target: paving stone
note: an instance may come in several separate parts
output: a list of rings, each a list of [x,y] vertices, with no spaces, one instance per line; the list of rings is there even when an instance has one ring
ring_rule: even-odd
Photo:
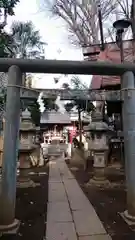
[[[55,193],[54,191],[53,191],[49,193],[48,202],[67,202],[68,201],[67,198],[66,194],[62,192],[59,192],[59,191]]]
[[[53,178],[48,181],[51,183],[61,183],[61,179],[59,180],[54,178],[53,180]]]
[[[71,174],[67,172],[68,173],[61,173],[62,181],[66,180],[67,179],[74,179],[74,176]]]
[[[108,235],[95,235],[93,236],[87,236],[79,237],[79,240],[111,240],[111,237]]]
[[[64,179],[64,181],[63,181],[67,194],[69,198],[69,200],[71,200],[75,201],[80,199],[81,203],[83,200],[86,206],[86,204],[88,205],[90,204],[89,200],[87,198],[84,194],[82,190],[78,184],[76,180],[77,179]]]
[[[67,167],[65,168],[64,169],[64,165],[62,169],[60,166],[59,171],[60,169],[60,173],[62,177],[62,178],[69,179],[74,179],[74,176],[73,175]]]
[[[67,163],[62,164],[64,163],[59,163],[58,165],[60,172],[65,172],[66,174],[66,172],[71,174],[70,170],[69,169],[66,164]]]
[[[62,182],[60,174],[59,175],[57,174],[55,175],[50,175],[49,178],[49,182],[53,182],[51,181],[56,182]]]
[[[66,191],[69,196],[77,196],[79,199],[79,197],[83,197],[84,195],[83,191],[82,191],[77,182],[75,179],[65,179],[63,182],[65,186]]]
[[[52,171],[49,173],[49,177],[60,177],[60,172],[58,171]]]
[[[49,190],[52,191],[54,190],[57,191],[57,189],[63,189],[64,187],[63,183],[61,182],[52,182],[51,180],[51,183],[49,179]]]
[[[82,210],[88,208],[88,207],[92,209],[91,210],[92,212],[93,207],[90,203],[86,196],[85,196],[83,192],[79,186],[75,179],[69,180],[64,180],[64,183],[67,194],[68,199],[70,204],[70,208],[73,210]]]
[[[69,169],[67,165],[64,160],[62,160],[58,162],[58,165],[59,169],[63,170],[67,170],[68,172]]]
[[[54,222],[71,222],[73,221],[70,209],[68,203],[69,202],[50,202],[52,203],[48,203],[47,212],[47,221]]]
[[[64,187],[64,185],[60,183],[54,183],[56,182],[52,183],[48,186],[50,186],[49,191],[48,198],[48,202],[68,202],[68,201]]]
[[[49,166],[49,171],[57,171],[58,170],[58,166],[57,162],[52,162]]]
[[[49,180],[49,194],[47,214],[47,220],[46,239],[49,240],[107,240],[111,239],[107,234],[93,207],[81,189],[76,180],[68,168],[62,157],[54,163],[50,165]]]
[[[49,177],[60,176],[60,171],[58,170],[53,170],[53,169],[49,171]]]
[[[60,180],[59,181],[61,180],[62,182],[60,174],[59,175],[57,174],[55,175],[53,175],[49,176],[49,180],[51,181],[52,180],[58,180],[56,181]]]
[[[73,210],[71,211],[80,210],[85,210],[89,208],[89,210],[90,208],[92,212],[93,208],[93,207],[90,203],[86,198],[85,196],[80,197],[76,196],[69,195],[67,196],[68,198],[68,202],[69,200],[70,208]]]
[[[76,232],[75,231],[74,224],[71,222],[67,222],[65,223],[52,223],[54,224],[47,223],[46,239],[49,240],[77,240]]]
[[[62,182],[60,174],[60,172],[58,171],[55,172],[53,171],[49,173],[49,182],[52,181],[57,181]]]
[[[95,211],[90,212],[88,208],[87,210],[83,211],[85,210],[80,211],[82,210],[73,211],[73,217],[77,233],[80,236],[86,236],[98,234],[96,235],[105,234],[106,234],[106,232],[104,228]]]

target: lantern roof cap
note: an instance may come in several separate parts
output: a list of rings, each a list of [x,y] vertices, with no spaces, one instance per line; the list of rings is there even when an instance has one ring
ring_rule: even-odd
[[[30,111],[26,108],[22,113],[22,119],[25,120],[31,120],[31,115]]]

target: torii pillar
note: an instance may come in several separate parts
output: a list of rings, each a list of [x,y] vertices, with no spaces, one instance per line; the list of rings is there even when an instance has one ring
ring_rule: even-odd
[[[122,112],[123,118],[123,126],[124,140],[125,160],[125,172],[126,176],[127,194],[127,209],[124,213],[123,216],[124,218],[128,223],[131,222],[135,224],[135,80],[134,75],[133,73],[129,71],[130,72],[125,72],[125,73],[122,78],[122,86],[123,106],[123,114]]]
[[[19,226],[19,221],[15,219],[15,214],[16,192],[16,186],[17,164],[18,145],[19,135],[20,112],[20,87],[19,87],[22,83],[22,74],[20,70],[17,66],[12,66],[9,68],[8,75],[7,98],[6,101],[6,113],[5,120],[4,139],[3,156],[2,167],[2,179],[0,193],[0,233],[12,234],[16,233]]]

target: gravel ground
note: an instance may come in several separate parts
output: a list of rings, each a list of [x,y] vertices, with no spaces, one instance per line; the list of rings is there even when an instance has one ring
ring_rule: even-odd
[[[37,182],[37,186],[29,188],[17,188],[16,203],[16,218],[20,220],[20,227],[17,235],[13,236],[6,235],[1,237],[0,239],[5,240],[43,240],[44,236],[45,236],[46,226],[47,207],[48,193],[48,167],[42,167],[40,168],[35,168],[31,170],[30,171],[34,174],[30,175],[29,175],[32,181]]]

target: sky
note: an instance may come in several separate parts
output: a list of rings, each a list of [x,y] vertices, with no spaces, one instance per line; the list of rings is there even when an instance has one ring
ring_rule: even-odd
[[[9,30],[11,25],[13,21],[32,21],[35,26],[36,29],[39,30],[43,41],[44,41],[48,44],[45,48],[45,55],[47,59],[70,60],[83,60],[83,57],[81,49],[71,46],[69,42],[68,43],[67,30],[63,21],[57,18],[58,19],[51,18],[47,12],[41,10],[43,6],[40,6],[40,10],[37,2],[41,0],[20,0],[20,2],[15,9],[15,16],[9,17],[8,16],[8,21],[7,30]],[[40,88],[59,88],[61,87],[63,82],[67,82],[70,83],[70,80],[71,76],[67,76],[66,78],[63,76],[59,75],[55,76],[60,76],[60,78],[58,84],[54,84],[54,75],[49,75],[41,74],[42,75],[36,74],[35,73],[33,83],[33,87]],[[91,77],[89,76],[79,76],[82,82],[87,84],[87,86],[89,86]]]

